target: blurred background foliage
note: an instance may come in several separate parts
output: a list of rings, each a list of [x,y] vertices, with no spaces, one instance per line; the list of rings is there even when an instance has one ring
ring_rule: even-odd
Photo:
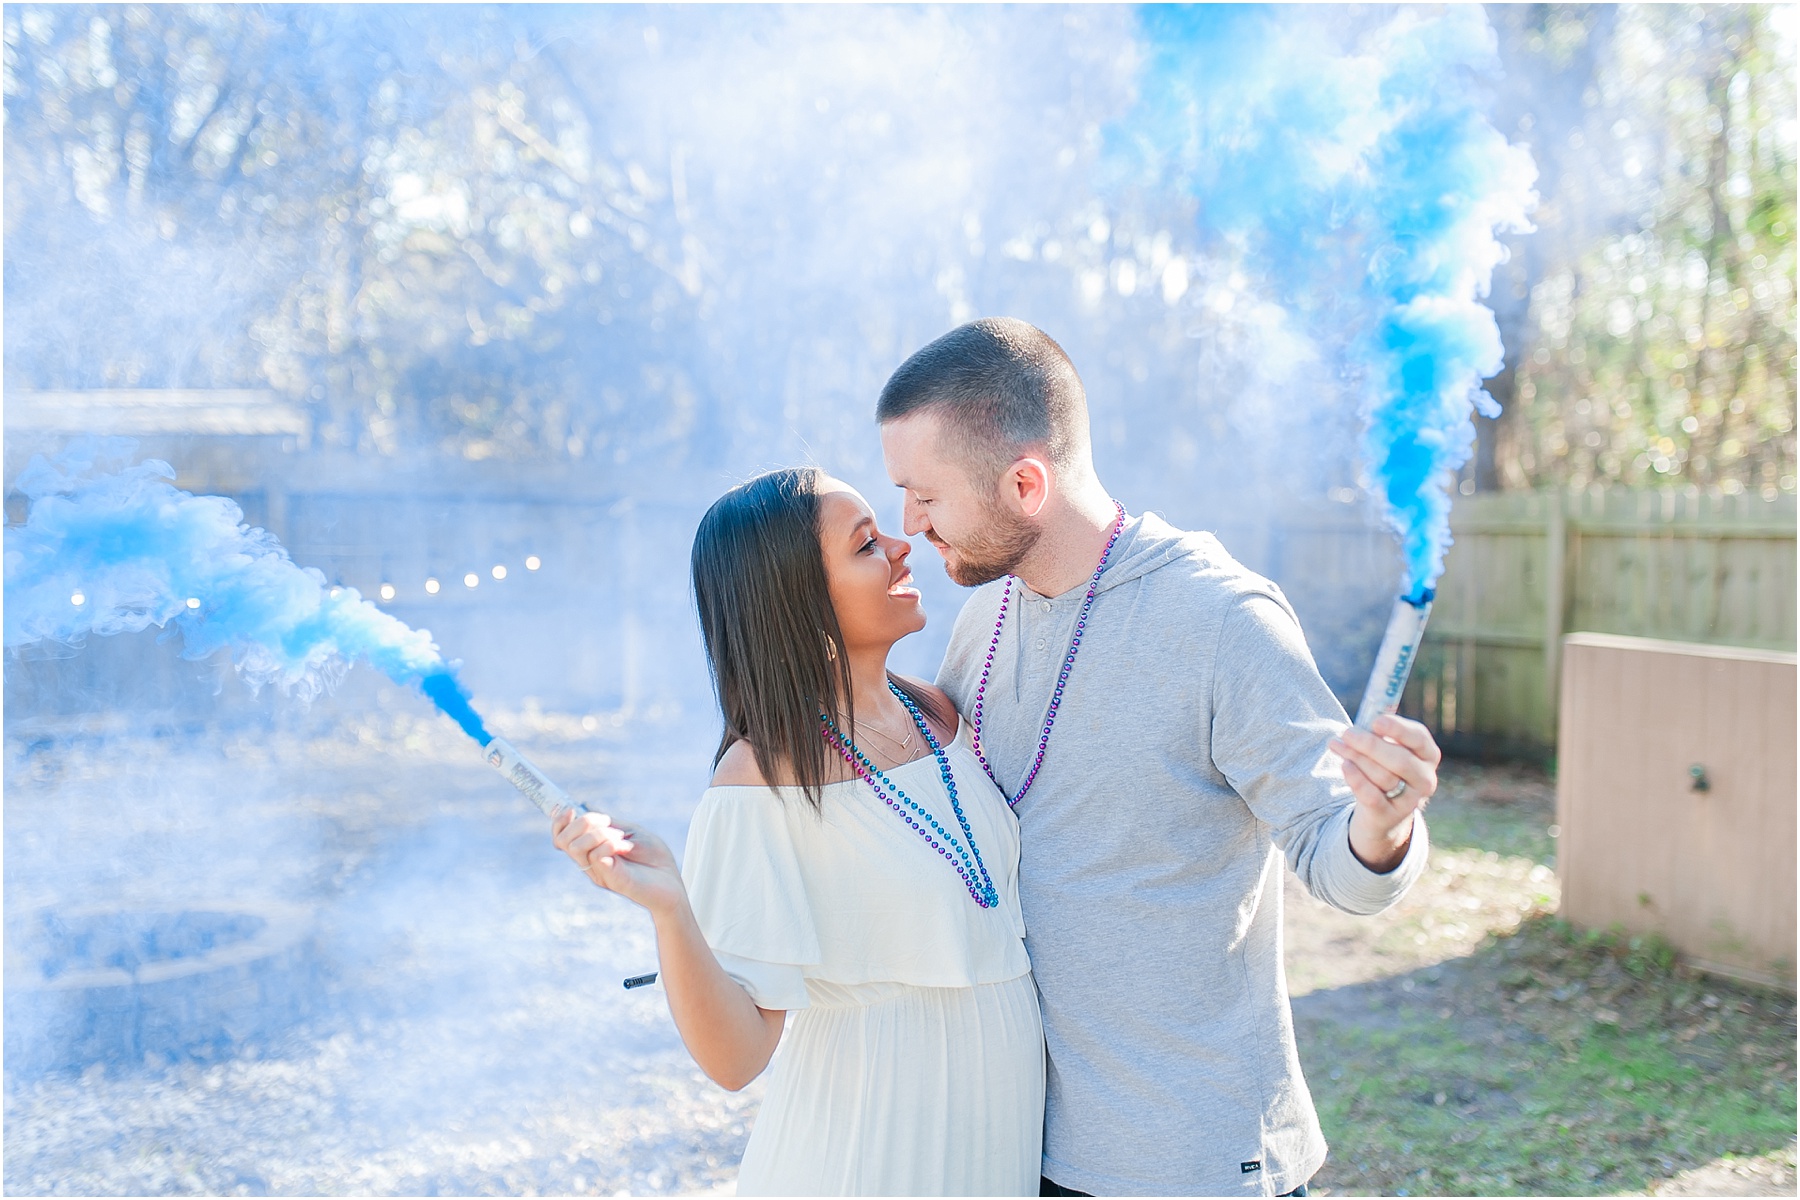
[[[981,93],[962,81],[951,104],[920,91],[917,113],[884,106],[908,71],[965,79],[1006,47],[998,14],[935,31],[928,12],[890,60],[844,60],[827,90],[795,91],[786,107],[733,105],[734,89],[781,87],[783,63],[753,59],[766,10],[543,9],[363,7],[18,5],[5,10],[6,385],[10,388],[262,387],[310,406],[319,442],[386,456],[423,447],[469,459],[576,460],[717,468],[729,447],[776,447],[821,393],[859,398],[858,425],[886,367],[944,327],[1008,296],[1057,295],[1088,315],[1099,348],[1109,328],[1133,331],[1123,350],[1070,348],[1089,376],[1116,374],[1146,432],[1167,429],[1170,397],[1191,394],[1208,343],[1204,261],[1174,197],[1104,194],[1092,182],[1102,117],[1129,94],[1132,63],[1091,49],[1130,13],[1070,11],[1045,38],[1074,74],[1045,88],[1043,119],[1067,124],[1066,146],[1028,164],[980,129]],[[1507,75],[1494,86],[1494,123],[1539,161],[1538,232],[1516,236],[1492,297],[1509,355],[1463,491],[1616,483],[1772,492],[1795,489],[1795,87],[1791,7],[1518,5],[1490,9]],[[922,178],[901,148],[908,122],[920,136],[962,121],[961,142],[983,152],[950,178]],[[680,81],[698,68],[680,50],[703,27],[744,46],[744,79]],[[941,311],[893,316],[843,298],[888,290],[926,293]],[[1181,430],[1150,443],[1170,474],[1194,469],[1192,440]],[[684,105],[710,105],[711,144],[683,140]],[[661,101],[626,121],[647,77],[671,81]],[[913,206],[883,241],[883,203]],[[1231,389],[1217,363],[1200,388]],[[992,196],[976,209],[932,197]],[[990,86],[1036,87],[1025,71]],[[1346,463],[1318,489],[1351,479]],[[866,9],[865,25],[901,19]]]
[[[609,387],[577,406],[576,374],[616,377],[677,358],[683,326],[664,314],[694,304],[696,269],[666,182],[609,161],[560,61],[517,37],[480,38],[471,32],[523,34],[490,10],[458,35],[401,8],[227,6],[11,9],[6,18],[8,307],[7,383],[35,387],[267,387],[313,407],[321,441],[385,454],[423,439],[469,457],[583,454],[683,435],[692,401],[678,380],[652,375],[652,387],[673,403],[627,407]]]
[[[1490,9],[1515,72],[1506,105],[1514,137],[1530,143],[1544,173],[1537,233],[1514,239],[1515,258],[1496,290],[1512,368],[1491,388],[1506,408],[1498,423],[1482,423],[1488,450],[1470,476],[1483,487],[1690,484],[1727,493],[1793,491],[1795,452],[1795,93],[1792,10],[1761,6],[1628,5],[1613,7],[1524,6]]]

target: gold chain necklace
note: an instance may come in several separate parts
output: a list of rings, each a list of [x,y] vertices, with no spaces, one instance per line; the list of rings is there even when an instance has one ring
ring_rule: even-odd
[[[903,758],[909,753],[916,734],[916,729],[909,729],[904,739],[899,739],[876,726],[871,722],[866,722],[857,727],[859,732],[868,732],[876,734],[889,744],[896,747],[899,757]]]

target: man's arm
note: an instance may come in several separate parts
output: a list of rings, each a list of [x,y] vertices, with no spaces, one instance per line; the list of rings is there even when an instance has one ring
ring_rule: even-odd
[[[1241,600],[1222,624],[1213,673],[1211,747],[1214,764],[1271,835],[1310,894],[1346,912],[1371,915],[1396,901],[1424,869],[1429,839],[1417,803],[1435,787],[1435,764],[1429,774],[1413,768],[1418,782],[1390,804],[1375,787],[1389,759],[1406,768],[1400,756],[1413,754],[1399,743],[1383,740],[1384,750],[1364,746],[1357,730],[1346,734],[1347,716],[1318,673],[1298,625],[1286,607],[1270,597],[1252,595]],[[1351,757],[1341,760],[1330,744],[1345,738]],[[1352,782],[1346,767],[1351,766],[1363,777]]]

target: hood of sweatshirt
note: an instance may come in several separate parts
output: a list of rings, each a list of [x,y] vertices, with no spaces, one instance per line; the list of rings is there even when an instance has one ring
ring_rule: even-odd
[[[1171,563],[1184,560],[1192,567],[1196,558],[1212,565],[1230,560],[1219,541],[1211,533],[1178,531],[1156,513],[1146,513],[1127,519],[1112,557],[1096,592],[1103,592],[1140,578]]]

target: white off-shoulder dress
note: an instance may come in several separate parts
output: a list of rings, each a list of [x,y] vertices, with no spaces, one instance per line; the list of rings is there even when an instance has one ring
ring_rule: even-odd
[[[991,910],[978,907],[955,869],[859,779],[825,786],[819,812],[795,789],[716,787],[706,791],[689,829],[683,874],[700,926],[721,964],[763,1008],[791,1013],[768,1075],[767,1091],[740,1167],[738,1195],[1036,1195],[1039,1182],[1045,1075],[1042,1026],[1017,894],[1018,832],[1015,818],[970,751],[965,724],[946,751],[963,809],[1001,902]],[[961,837],[936,759],[930,754],[887,772],[891,781]]]

